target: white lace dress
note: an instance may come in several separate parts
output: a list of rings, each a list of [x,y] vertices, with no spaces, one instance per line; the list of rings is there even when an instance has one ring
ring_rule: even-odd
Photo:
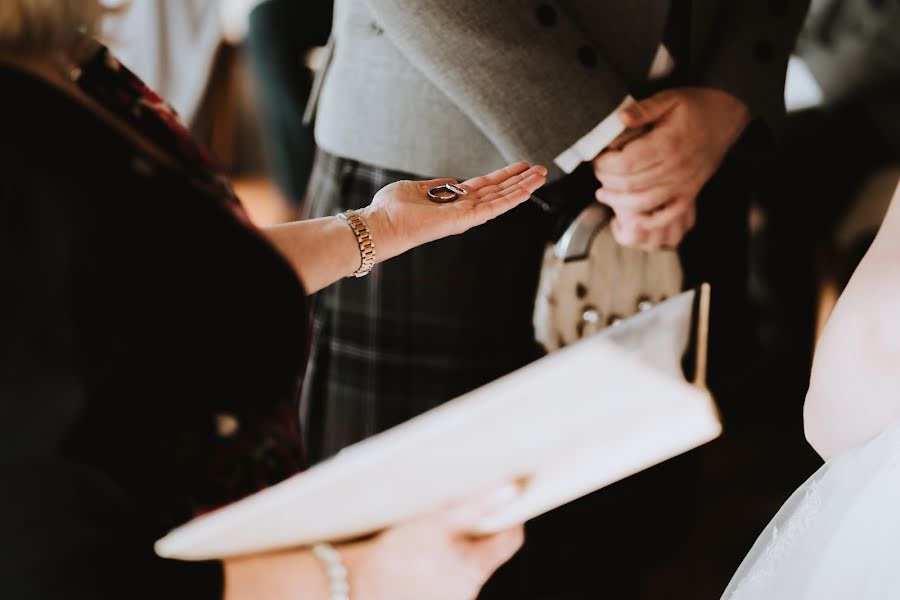
[[[900,599],[900,421],[867,444],[839,455],[828,462],[792,495],[759,538],[743,562],[723,595],[723,600],[876,600]]]

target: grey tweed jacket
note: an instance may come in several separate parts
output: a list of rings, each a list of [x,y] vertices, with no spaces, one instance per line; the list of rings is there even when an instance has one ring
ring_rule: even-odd
[[[469,177],[518,159],[553,166],[553,159],[576,142],[616,108],[626,94],[643,84],[665,29],[670,0],[336,0],[333,36],[334,50],[319,98],[316,132],[318,144],[329,153],[379,166],[429,176]],[[776,127],[783,112],[783,88],[786,65],[809,0],[692,0],[690,73],[693,84],[725,89],[745,101],[753,115]]]

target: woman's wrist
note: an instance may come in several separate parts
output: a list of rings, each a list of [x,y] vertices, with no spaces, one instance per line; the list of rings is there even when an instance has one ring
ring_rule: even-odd
[[[378,537],[364,541],[347,543],[337,546],[347,571],[347,578],[352,600],[379,600],[379,579],[370,577],[368,573],[372,565],[373,553],[377,551],[376,546]]]
[[[354,235],[357,243],[357,247],[359,254],[359,266],[348,276],[359,278],[367,275],[371,271],[375,264],[377,253],[372,233],[367,224],[358,211],[348,210],[348,211],[338,214],[338,218],[348,226]]]
[[[375,263],[379,264],[404,252],[410,248],[400,248],[389,217],[382,208],[370,205],[356,211],[367,224],[376,248],[376,256]]]
[[[328,578],[329,595],[328,600],[350,600],[350,590],[347,567],[345,565],[340,552],[330,544],[326,543],[321,543],[312,547],[312,553],[321,564]]]
[[[223,600],[257,600],[261,598],[283,599],[294,598],[304,598],[329,600],[329,581],[326,573],[311,552],[307,550],[292,551],[227,559],[223,561],[223,567],[225,582]]]

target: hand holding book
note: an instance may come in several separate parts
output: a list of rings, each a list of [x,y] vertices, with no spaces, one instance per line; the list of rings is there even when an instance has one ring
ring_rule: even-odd
[[[196,519],[157,542],[157,552],[165,557],[198,560],[262,552],[320,542],[355,539],[416,518],[506,481],[521,480],[527,483],[521,497],[472,526],[470,531],[483,534],[501,531],[718,437],[721,428],[714,403],[702,384],[705,360],[705,327],[708,298],[705,286],[700,292],[688,292],[379,435],[351,447],[325,463],[230,506]],[[684,380],[681,361],[693,348],[694,386]]]

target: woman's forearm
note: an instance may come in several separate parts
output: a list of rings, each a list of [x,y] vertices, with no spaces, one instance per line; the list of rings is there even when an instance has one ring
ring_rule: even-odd
[[[347,223],[336,217],[327,217],[311,220],[295,222],[268,227],[264,230],[268,238],[289,262],[302,281],[307,294],[311,294],[355,272],[361,264],[361,256],[358,242],[352,230]]]
[[[491,574],[520,548],[524,540],[524,529],[521,525],[496,534],[474,538],[467,533],[482,519],[514,501],[522,493],[518,485],[510,483],[463,503],[399,524],[365,540],[343,544],[338,548],[346,573],[346,583],[354,600],[466,600],[476,597],[481,587]],[[225,587],[224,600],[315,600],[328,598],[333,584],[325,567],[311,551],[299,549],[224,560]]]
[[[383,262],[421,244],[464,232],[488,221],[525,202],[546,180],[547,168],[520,162],[462,183],[463,190],[452,203],[433,203],[428,196],[429,189],[455,180],[399,181],[382,188],[375,196],[371,204],[357,212],[367,226],[374,246],[376,262]],[[309,295],[357,271],[362,263],[360,246],[354,231],[348,223],[335,216],[274,226],[265,229],[269,239],[280,251],[298,274]]]
[[[329,598],[329,583],[324,570],[315,557],[308,551],[289,551],[283,553],[260,555],[224,560],[225,587],[223,600],[288,600],[293,599],[316,600]]]

